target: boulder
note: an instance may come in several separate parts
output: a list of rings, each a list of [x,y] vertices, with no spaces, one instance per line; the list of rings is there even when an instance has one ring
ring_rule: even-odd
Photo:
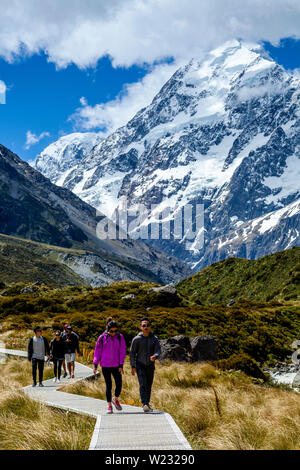
[[[121,300],[126,299],[135,299],[135,295],[133,294],[128,294],[126,295],[122,297],[121,296]]]
[[[164,286],[158,287],[154,287],[149,289],[148,292],[149,293],[155,292],[156,293],[171,295],[177,295],[177,289],[171,284],[169,284]]]
[[[203,361],[211,361],[217,359],[217,355],[218,341],[214,336],[210,335],[204,335],[190,339],[191,347],[192,359],[194,362]]]
[[[170,360],[182,362],[192,362],[211,361],[217,359],[217,350],[218,344],[217,340],[214,336],[206,335],[191,338],[181,335],[180,335],[165,339],[160,341],[162,352],[160,359],[161,361]]]
[[[160,305],[168,307],[174,307],[179,305],[180,304],[180,300],[177,294],[177,289],[171,284],[169,284],[164,286],[158,287],[153,287],[149,289],[148,288],[147,294],[150,294],[151,296],[150,302],[154,305]]]

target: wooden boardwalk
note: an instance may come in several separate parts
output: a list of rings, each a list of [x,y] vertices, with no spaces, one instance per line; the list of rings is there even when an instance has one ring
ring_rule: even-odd
[[[61,384],[56,383],[51,379],[43,382],[44,388],[27,386],[23,389],[26,394],[35,400],[41,401],[47,405],[95,417],[97,419],[90,446],[90,450],[182,450],[192,449],[190,445],[173,419],[168,413],[157,411],[150,413],[144,413],[141,408],[122,404],[123,411],[116,411],[111,415],[106,415],[107,405],[106,401],[59,391],[59,386],[64,383],[87,379],[93,376],[92,369],[76,361],[75,368],[75,379],[62,379]],[[0,355],[27,357],[27,352],[0,348]]]

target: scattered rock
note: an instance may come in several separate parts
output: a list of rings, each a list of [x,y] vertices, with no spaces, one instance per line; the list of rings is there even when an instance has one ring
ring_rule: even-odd
[[[22,289],[21,289],[20,293],[23,294],[29,294],[34,293],[38,291],[38,288],[35,286],[27,286]]]
[[[218,344],[217,340],[214,336],[206,335],[193,338],[189,338],[183,335],[179,335],[160,341],[162,352],[160,359],[161,361],[168,360],[183,362],[196,362],[216,360],[217,358],[217,350]]]
[[[228,302],[227,307],[229,307],[235,304],[235,300],[233,299],[232,299]]]
[[[0,293],[1,296],[7,296],[8,294],[8,290],[6,289],[1,292]]]
[[[180,299],[177,294],[177,290],[172,283],[167,285],[159,287],[153,287],[149,289],[148,288],[147,294],[152,294],[151,299],[151,303],[153,304],[162,305],[168,307],[174,307],[179,305],[180,303]]]
[[[177,290],[172,283],[167,285],[159,287],[155,287],[151,288],[147,291],[147,293],[151,293],[153,292],[163,294],[173,295],[177,295]]]
[[[134,299],[137,297],[133,294],[128,294],[124,296],[121,298],[121,300],[126,299]]]

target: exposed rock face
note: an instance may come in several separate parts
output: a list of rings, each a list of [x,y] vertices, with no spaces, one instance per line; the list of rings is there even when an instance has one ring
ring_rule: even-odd
[[[161,252],[139,240],[128,239],[120,240],[100,239],[97,235],[97,223],[105,217],[67,189],[56,186],[45,177],[6,148],[0,144],[0,234],[11,235],[51,245],[78,250],[78,255],[71,254],[66,251],[60,257],[60,262],[66,265],[92,285],[102,285],[117,280],[140,280],[161,283],[174,282],[191,274],[191,269],[181,261],[172,256]]]
[[[177,289],[171,284],[163,286],[150,288],[147,292],[148,294],[152,294],[152,300],[155,303],[169,307],[174,307],[180,304],[180,300],[177,294]]]
[[[193,338],[190,338],[180,335],[163,340],[160,341],[162,352],[160,359],[161,361],[168,360],[190,362],[212,361],[217,359],[218,340],[213,336],[209,335],[205,335]]]
[[[97,134],[79,137],[69,139],[67,157],[65,138],[49,146],[35,161],[35,166],[53,181],[71,190],[83,199],[109,216],[119,203],[120,196],[126,196],[130,205],[144,204],[149,209],[152,204],[158,204],[158,209],[168,206],[181,208],[188,204],[203,203],[205,208],[204,220],[205,232],[203,249],[199,246],[197,237],[188,251],[183,239],[149,239],[148,243],[189,262],[195,271],[233,255],[252,259],[300,244],[300,208],[299,191],[300,169],[300,81],[268,57],[261,48],[246,45],[234,40],[213,51],[202,60],[193,59],[173,75],[147,107],[139,111],[133,119],[102,141],[97,142]],[[81,151],[86,146],[87,152]]]

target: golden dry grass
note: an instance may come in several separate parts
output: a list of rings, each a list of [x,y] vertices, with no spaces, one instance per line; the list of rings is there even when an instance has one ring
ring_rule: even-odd
[[[284,390],[254,381],[239,371],[222,372],[217,370],[209,364],[173,364],[157,364],[151,403],[153,407],[170,413],[186,436],[194,449],[229,449],[233,450],[276,449],[281,450],[300,449],[300,396],[296,392]],[[78,382],[73,385],[64,386],[62,390],[74,393],[81,394],[105,400],[105,385],[102,377],[92,382]],[[125,369],[123,389],[121,397],[123,403],[135,405],[140,405],[138,386],[136,377],[131,376],[128,363]]]
[[[88,449],[94,427],[95,419],[50,408],[27,397],[19,387],[31,384],[31,366],[29,362],[21,359],[11,359],[0,366],[0,450],[81,450]],[[45,368],[45,377],[52,375],[52,369]]]

